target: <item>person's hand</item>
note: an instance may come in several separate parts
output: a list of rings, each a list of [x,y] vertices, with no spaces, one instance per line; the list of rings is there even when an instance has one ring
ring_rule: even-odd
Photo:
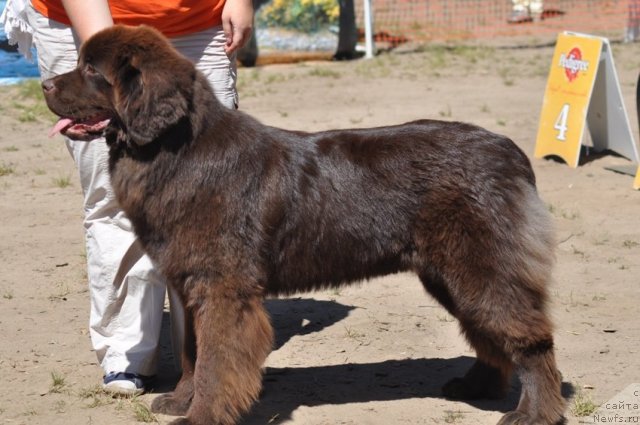
[[[222,22],[223,28],[226,38],[225,52],[229,55],[245,45],[250,39],[253,26],[253,16],[254,14],[252,0],[227,0],[222,13]]]

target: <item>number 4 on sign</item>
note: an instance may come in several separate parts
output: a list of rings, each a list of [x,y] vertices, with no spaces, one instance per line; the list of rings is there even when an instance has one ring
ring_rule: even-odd
[[[540,158],[553,155],[561,158],[570,166],[576,168],[579,164],[579,159],[585,127],[588,125],[594,150],[612,150],[638,163],[638,153],[622,98],[609,42],[606,38],[564,32],[558,37],[543,102],[534,156]]]
[[[556,134],[556,139],[560,141],[566,141],[567,125],[567,119],[568,119],[570,104],[564,104],[553,128],[558,131],[557,136]]]

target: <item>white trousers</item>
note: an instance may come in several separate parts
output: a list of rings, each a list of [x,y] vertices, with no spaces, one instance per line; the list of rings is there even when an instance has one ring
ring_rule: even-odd
[[[90,334],[93,347],[105,372],[129,372],[150,376],[156,373],[158,346],[166,288],[165,282],[144,253],[132,230],[132,225],[116,202],[110,183],[108,172],[108,149],[103,139],[85,142],[66,139],[67,146],[78,168],[84,200],[86,247],[90,301]],[[220,101],[229,108],[237,107],[235,58],[228,58],[224,51],[225,39],[221,26],[185,36],[170,39],[177,50],[195,63],[197,68],[205,74]],[[30,7],[29,22],[34,29],[34,41],[37,51],[41,78],[45,79],[72,70],[77,64],[78,39],[70,27],[48,19]],[[182,312],[175,308],[180,303],[172,303],[172,319],[182,317]],[[174,348],[176,333],[174,328]]]

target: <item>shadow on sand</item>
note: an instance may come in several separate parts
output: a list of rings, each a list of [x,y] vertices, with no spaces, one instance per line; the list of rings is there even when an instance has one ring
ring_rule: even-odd
[[[278,424],[291,418],[292,412],[301,406],[311,406],[398,400],[414,398],[442,398],[440,387],[451,378],[464,375],[475,359],[466,355],[454,358],[403,359],[361,364],[350,363],[338,365],[303,367],[266,368],[261,398],[240,424],[249,425]],[[267,300],[266,307],[271,315],[276,337],[274,350],[278,349],[294,336],[317,332],[344,319],[354,307],[331,301],[324,301],[304,298]],[[171,391],[175,385],[179,376],[174,367],[169,338],[168,326],[163,326],[163,334],[161,346],[161,372],[154,392],[161,393]],[[505,412],[516,408],[520,391],[520,384],[514,379],[511,391],[505,399],[469,401],[460,402],[484,410]],[[573,387],[565,382],[562,395],[569,398],[573,393]],[[168,314],[164,324],[168,325]]]

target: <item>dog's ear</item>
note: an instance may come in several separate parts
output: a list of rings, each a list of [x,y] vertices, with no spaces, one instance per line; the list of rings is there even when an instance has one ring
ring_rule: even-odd
[[[177,67],[175,62],[168,62],[166,68],[161,68],[155,63],[145,63],[144,59],[140,59],[135,56],[122,56],[119,61],[115,85],[116,89],[116,110],[126,127],[127,132],[133,142],[139,145],[143,145],[152,142],[187,115],[190,95],[193,77],[189,74],[196,72],[189,67]]]

